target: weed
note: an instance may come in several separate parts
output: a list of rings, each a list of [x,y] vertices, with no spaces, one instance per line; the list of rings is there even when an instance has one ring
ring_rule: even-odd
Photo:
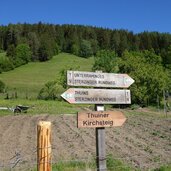
[[[151,148],[148,146],[147,145],[144,149],[144,151],[145,151],[151,154],[153,152]]]

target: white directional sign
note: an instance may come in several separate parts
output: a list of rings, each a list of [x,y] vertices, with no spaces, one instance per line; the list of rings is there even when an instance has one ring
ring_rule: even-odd
[[[126,74],[122,74],[106,73],[91,72],[73,71],[67,71],[67,85],[76,86],[82,86],[99,87],[120,87],[125,88],[129,87],[133,82],[134,84],[134,80]]]
[[[131,103],[130,90],[125,90],[113,89],[115,90],[109,89],[87,89],[75,88],[71,88],[69,89],[61,95],[64,99],[70,103],[79,104],[129,104]]]

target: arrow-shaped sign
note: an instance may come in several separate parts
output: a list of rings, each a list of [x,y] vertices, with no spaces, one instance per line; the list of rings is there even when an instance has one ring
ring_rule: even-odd
[[[130,90],[125,90],[113,89],[115,90],[109,89],[87,89],[75,88],[71,88],[69,89],[61,95],[64,99],[70,103],[79,104],[129,104],[131,103]]]
[[[67,71],[67,84],[73,86],[81,86],[98,87],[121,87],[126,88],[130,86],[130,85],[134,83],[134,80],[126,74],[122,74],[106,73],[91,72],[73,71]]]
[[[78,128],[85,127],[83,128],[104,127],[111,127],[122,126],[125,121],[126,121],[126,117],[124,115],[121,111],[91,111],[89,112],[78,112],[77,118],[78,120]]]

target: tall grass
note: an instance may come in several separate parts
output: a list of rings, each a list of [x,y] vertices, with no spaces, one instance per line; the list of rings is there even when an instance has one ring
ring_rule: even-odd
[[[87,160],[79,160],[64,161],[60,161],[56,164],[53,165],[52,168],[53,171],[95,171],[97,170],[96,161],[93,157],[91,161],[90,159],[86,161]],[[122,161],[114,159],[112,155],[108,155],[107,158],[107,163],[106,161],[107,167],[107,171],[137,171],[139,170],[130,167],[122,162]],[[35,170],[32,171],[36,171],[36,168]]]

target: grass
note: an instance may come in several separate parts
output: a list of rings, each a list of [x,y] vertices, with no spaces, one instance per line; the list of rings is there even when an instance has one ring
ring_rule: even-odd
[[[53,101],[47,100],[49,101],[41,100],[27,100],[19,99],[16,99],[12,100],[0,100],[0,107],[7,107],[11,108],[15,107],[15,106],[20,104],[24,106],[28,106],[32,107],[27,110],[27,114],[32,114],[30,115],[39,114],[76,114],[80,109],[82,107],[89,106],[87,105],[80,105],[70,104],[62,100],[63,101]],[[9,110],[0,110],[0,116],[7,115],[13,115],[13,112]]]
[[[160,168],[156,169],[153,170],[156,171],[171,171],[171,164],[167,166],[161,166]]]
[[[50,61],[44,62],[31,62],[26,65],[24,65],[15,69],[11,71],[0,74],[0,80],[1,80],[6,84],[8,88],[8,92],[12,94],[12,93],[17,92],[17,93],[20,98],[24,98],[27,96],[31,98],[36,98],[38,94],[39,91],[46,82],[54,80],[58,77],[60,71],[65,68],[80,68],[77,70],[87,71],[91,71],[92,66],[94,61],[93,57],[88,59],[79,57],[70,54],[64,53],[62,53],[58,55],[53,57]],[[0,53],[1,57],[5,53]]]
[[[52,170],[55,171],[77,171],[91,169],[95,170],[96,166],[95,167],[95,162],[89,163],[87,163],[83,161],[76,161],[62,162],[62,161],[57,164],[53,165]]]
[[[95,171],[97,170],[96,165],[96,163],[95,159],[90,160],[92,161],[79,160],[63,161],[59,161],[58,164],[53,164],[52,169],[54,171]],[[107,158],[106,163],[107,167],[107,171],[139,171],[137,170],[132,168],[123,163],[122,161],[114,159],[112,155],[108,155]],[[36,171],[36,169],[33,169],[33,171]]]

